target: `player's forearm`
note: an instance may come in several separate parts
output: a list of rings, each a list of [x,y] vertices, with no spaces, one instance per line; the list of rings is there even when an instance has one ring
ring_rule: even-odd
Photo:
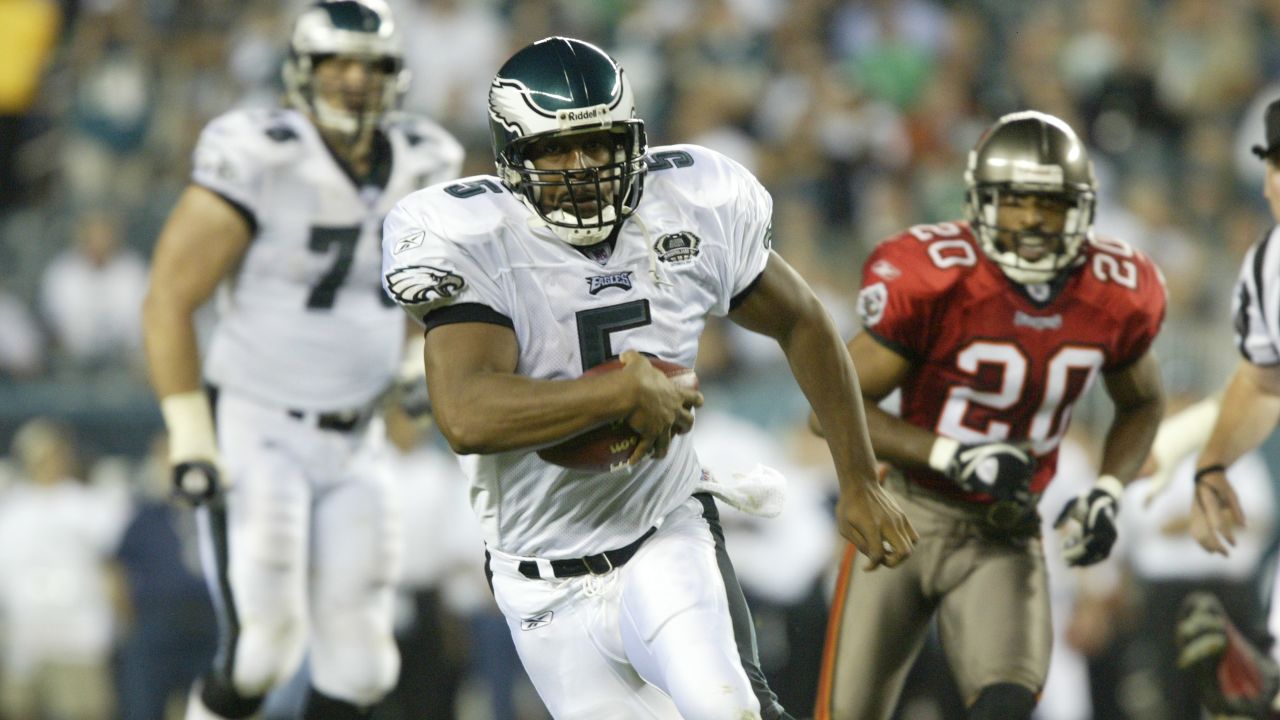
[[[871,440],[878,459],[888,462],[900,467],[929,468],[930,453],[938,436],[932,432],[899,418],[868,402],[867,413]]]
[[[1246,453],[1260,446],[1280,420],[1280,397],[1269,383],[1261,382],[1255,367],[1242,363],[1233,376],[1224,394],[1216,423],[1207,443],[1201,453],[1197,462],[1198,467],[1217,465],[1229,466]]]
[[[1102,476],[1110,475],[1127,484],[1136,476],[1149,453],[1164,413],[1164,404],[1162,396],[1156,396],[1130,406],[1116,409],[1115,415],[1105,439],[1101,466],[1099,471]]]
[[[430,387],[436,421],[453,450],[460,454],[487,454],[542,445],[569,437],[626,416],[634,402],[629,386],[620,372],[563,381],[538,380],[513,373],[477,373],[453,387]]]
[[[806,319],[796,323],[786,335],[778,340],[787,358],[796,381],[810,404],[826,438],[835,463],[842,491],[851,483],[875,481],[875,458],[868,431],[867,410],[864,406],[855,368],[834,326],[824,312],[806,314]]]
[[[191,311],[153,291],[146,298],[143,308],[144,342],[151,383],[157,398],[199,390],[201,385],[198,345]]]

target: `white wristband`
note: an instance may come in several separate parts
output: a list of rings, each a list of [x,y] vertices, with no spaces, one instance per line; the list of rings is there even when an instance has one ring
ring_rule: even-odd
[[[1118,504],[1124,491],[1124,486],[1115,476],[1109,475],[1102,475],[1094,484],[1095,488],[1100,489],[1108,493]]]
[[[1184,457],[1202,448],[1210,436],[1219,412],[1220,397],[1215,396],[1200,401],[1165,419],[1160,425],[1150,451],[1160,469],[1171,469]]]
[[[218,454],[211,410],[206,395],[201,391],[192,391],[166,396],[161,401],[161,410],[169,436],[169,459],[174,463],[198,459],[216,461]]]
[[[952,438],[939,436],[932,445],[928,461],[929,467],[941,473],[946,473],[960,447],[960,443]]]

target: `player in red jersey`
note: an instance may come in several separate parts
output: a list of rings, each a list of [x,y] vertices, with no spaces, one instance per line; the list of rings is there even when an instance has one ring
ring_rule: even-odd
[[[1138,473],[1164,411],[1158,364],[1148,351],[1163,321],[1166,299],[1161,274],[1148,258],[1123,243],[1093,236],[1092,221],[1096,183],[1085,149],[1067,123],[1040,112],[1007,114],[985,133],[968,158],[968,221],[916,226],[879,244],[864,266],[859,306],[864,330],[847,345],[860,377],[875,453],[892,467],[888,476],[920,538],[914,555],[892,573],[872,573],[856,566],[853,548],[846,552],[829,625],[816,716],[820,720],[872,720],[889,717],[934,615],[949,662],[972,718],[1029,718],[1047,673],[1051,642],[1050,611],[1036,502],[1055,473],[1058,446],[1069,425],[1073,404],[1100,377],[1115,406],[1097,485],[1061,510],[1064,555],[1071,564],[1086,565],[1105,559],[1116,537],[1115,520],[1121,488]],[[900,417],[876,406],[896,389],[902,393]]]

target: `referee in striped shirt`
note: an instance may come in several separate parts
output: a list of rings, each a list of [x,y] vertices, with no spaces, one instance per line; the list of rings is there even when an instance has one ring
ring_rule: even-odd
[[[1245,516],[1238,498],[1225,473],[1228,466],[1263,443],[1280,422],[1280,225],[1275,226],[1246,253],[1233,293],[1233,312],[1236,342],[1241,358],[1219,402],[1215,421],[1213,413],[1199,415],[1192,435],[1209,435],[1197,461],[1190,533],[1208,552],[1227,555],[1235,543],[1235,531],[1245,525]],[[1280,717],[1276,698],[1280,685],[1280,670],[1272,659],[1249,643],[1232,625],[1218,600],[1208,593],[1194,593],[1186,599],[1178,625],[1179,665],[1193,674],[1203,703],[1213,716]],[[1253,146],[1253,152],[1265,162],[1264,194],[1274,219],[1280,224],[1280,98],[1268,104],[1265,117],[1265,144]]]

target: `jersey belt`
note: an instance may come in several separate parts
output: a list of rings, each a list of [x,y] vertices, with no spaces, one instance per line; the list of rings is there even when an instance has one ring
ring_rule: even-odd
[[[315,414],[311,412],[295,409],[287,409],[286,413],[290,418],[299,419],[314,418],[316,426],[320,429],[341,432],[349,432],[360,426],[368,414],[368,411],[346,411]]]
[[[552,560],[548,561],[555,578],[567,578],[590,574],[601,575],[625,564],[638,550],[643,543],[656,532],[657,527],[651,527],[638,539],[623,547],[580,558]],[[525,560],[518,563],[518,572],[530,579],[544,579],[539,570],[537,561]]]

